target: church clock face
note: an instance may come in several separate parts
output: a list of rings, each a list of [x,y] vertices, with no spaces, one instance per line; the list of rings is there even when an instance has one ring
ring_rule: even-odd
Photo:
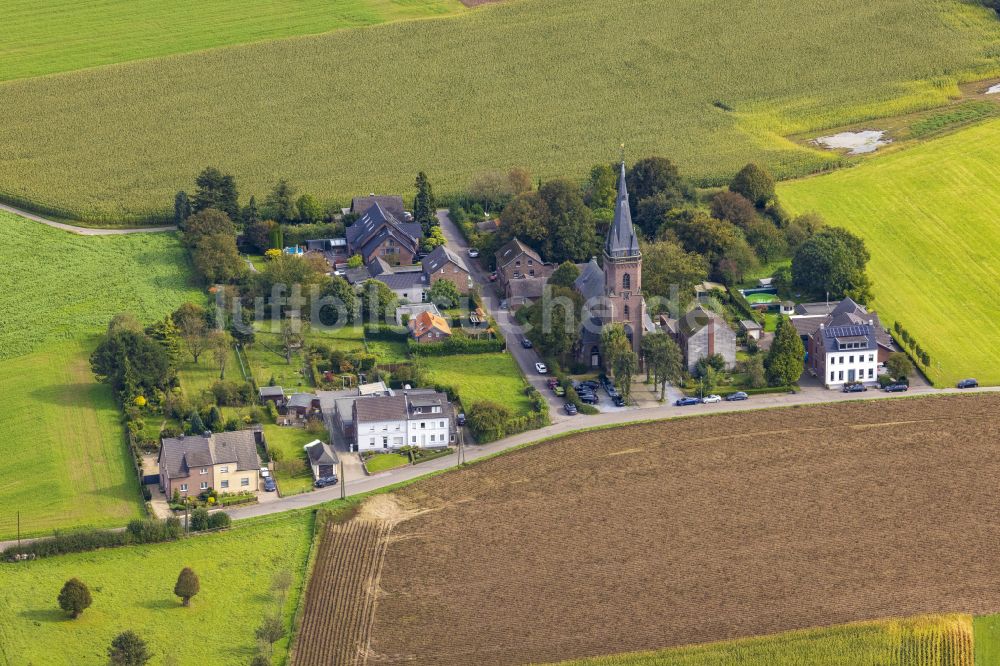
[[[623,300],[629,300],[631,292],[627,291],[622,292],[622,294]]]

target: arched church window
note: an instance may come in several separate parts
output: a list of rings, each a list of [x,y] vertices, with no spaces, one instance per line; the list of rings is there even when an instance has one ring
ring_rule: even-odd
[[[629,273],[624,273],[622,279],[622,288],[625,290],[629,290],[631,287],[631,277]]]
[[[624,305],[624,309],[623,314],[626,319],[630,317],[630,312],[628,304]]]

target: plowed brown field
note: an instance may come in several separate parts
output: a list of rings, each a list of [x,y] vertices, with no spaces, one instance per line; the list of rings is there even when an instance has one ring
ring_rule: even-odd
[[[977,613],[1000,611],[1000,396],[971,396],[841,404],[694,418],[588,433],[530,448],[422,482],[394,494],[405,507],[424,510],[394,526],[383,569],[368,663],[449,664],[521,664],[702,642],[880,617],[954,611]]]

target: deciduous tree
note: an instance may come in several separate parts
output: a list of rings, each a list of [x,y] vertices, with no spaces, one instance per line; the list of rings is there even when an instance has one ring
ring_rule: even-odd
[[[764,166],[751,162],[738,172],[729,185],[730,191],[740,194],[756,206],[762,208],[768,204],[774,197],[775,189],[774,179]]]
[[[108,650],[108,654],[111,664],[115,666],[143,666],[151,660],[152,656],[144,640],[139,637],[135,632],[129,630],[121,633],[113,639]]]
[[[190,302],[179,307],[171,316],[178,329],[181,338],[192,357],[193,361],[197,364],[202,353],[209,348],[209,340],[207,334],[208,329],[205,308]]]
[[[229,174],[224,174],[218,169],[214,167],[207,167],[196,177],[196,192],[191,209],[196,213],[209,209],[215,209],[223,212],[232,220],[238,219],[239,213],[238,194],[234,177]]]
[[[862,303],[870,301],[870,283],[865,272],[870,255],[865,246],[863,240],[844,229],[832,227],[822,229],[801,245],[793,257],[792,266],[793,286],[815,296],[823,296],[827,291],[833,300],[849,296]]]
[[[182,190],[177,192],[174,201],[174,223],[183,230],[186,219],[192,214],[192,207],[186,192]]]
[[[565,261],[555,269],[549,278],[548,283],[553,286],[559,286],[568,288],[572,288],[576,280],[580,274],[579,268],[572,261]]]
[[[76,578],[71,578],[65,583],[58,596],[58,602],[61,609],[75,619],[87,608],[91,606],[92,602],[91,594],[86,584]]]
[[[200,590],[200,582],[196,573],[190,567],[186,567],[181,570],[174,588],[174,594],[182,599],[183,606],[189,606],[191,598],[198,594]]]
[[[282,179],[277,182],[272,190],[266,197],[264,207],[264,216],[281,224],[287,224],[295,219],[296,214],[294,197],[297,190],[286,179]]]
[[[427,294],[429,300],[440,308],[447,309],[457,307],[461,299],[461,295],[457,287],[452,281],[444,279],[440,279],[433,283]]]

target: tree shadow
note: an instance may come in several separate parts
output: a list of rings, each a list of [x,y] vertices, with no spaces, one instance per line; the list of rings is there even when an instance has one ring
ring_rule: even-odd
[[[179,599],[175,599],[161,598],[163,599],[150,600],[141,602],[139,605],[146,609],[155,610],[162,610],[178,608],[183,608],[183,607]]]
[[[72,619],[69,615],[60,609],[33,609],[21,611],[19,615],[26,620],[38,623],[42,622],[51,623],[58,623],[71,621]]]

